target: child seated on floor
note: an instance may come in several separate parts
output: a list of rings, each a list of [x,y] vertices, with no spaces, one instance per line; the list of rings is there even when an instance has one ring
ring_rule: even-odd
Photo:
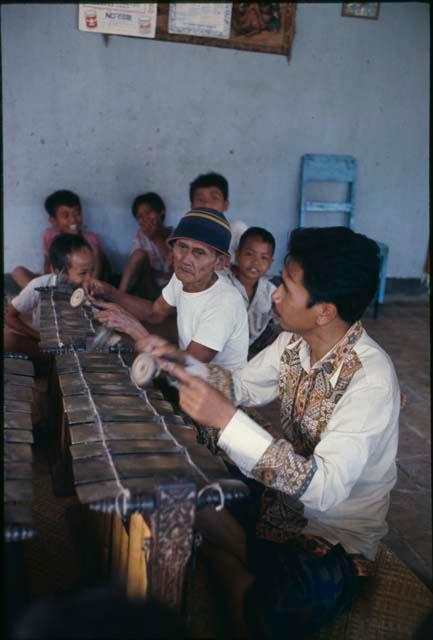
[[[232,265],[231,270],[226,272],[226,276],[239,291],[243,298],[248,312],[249,334],[249,347],[248,358],[250,359],[260,351],[273,342],[280,332],[279,325],[273,316],[272,307],[272,295],[277,287],[269,280],[265,276],[271,266],[275,249],[275,240],[272,234],[263,228],[257,227],[251,227],[242,234],[236,254],[238,265]]]
[[[108,279],[109,273],[109,267],[107,259],[103,252],[98,235],[92,232],[82,230],[83,224],[81,203],[79,197],[71,191],[61,190],[53,193],[45,199],[45,208],[48,214],[51,227],[46,228],[43,234],[44,274],[50,274],[49,250],[54,239],[60,234],[71,234],[83,237],[90,246],[95,256],[95,271],[102,280]],[[11,274],[15,282],[22,288],[39,275],[22,266],[17,266]]]
[[[4,351],[25,354],[33,358],[35,362],[43,363],[46,359],[44,354],[40,352],[38,344],[40,337],[39,331],[40,323],[40,293],[35,289],[39,287],[55,286],[60,272],[64,275],[69,283],[78,288],[94,277],[95,256],[90,245],[82,235],[62,234],[53,239],[49,251],[49,261],[51,273],[39,276],[31,280],[17,296],[13,298],[6,311],[4,335]],[[30,318],[25,317],[31,314]]]
[[[199,175],[194,181],[190,183],[190,200],[192,209],[201,207],[212,208],[224,214],[229,209],[229,187],[227,179],[220,174],[212,172]],[[227,258],[226,264],[226,268],[230,267],[230,263],[236,264],[236,253],[241,235],[245,232],[248,227],[242,220],[229,220],[232,236],[229,249],[230,258]]]
[[[167,241],[172,229],[164,226],[165,206],[161,197],[157,193],[149,192],[135,198],[132,207],[132,214],[136,218],[138,227],[127,263],[123,271],[119,287],[120,291],[137,295],[147,299],[153,300],[158,297],[162,289],[169,281],[172,271],[172,262],[171,251]]]

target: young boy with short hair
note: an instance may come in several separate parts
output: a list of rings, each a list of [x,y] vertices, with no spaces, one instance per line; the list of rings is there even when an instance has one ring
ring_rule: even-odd
[[[278,336],[280,329],[273,315],[272,306],[272,295],[277,287],[269,280],[265,276],[271,266],[275,249],[275,240],[272,234],[264,228],[258,227],[250,227],[241,236],[236,254],[238,265],[232,265],[231,270],[226,272],[226,276],[241,294],[247,308],[249,328],[249,359],[270,344]]]
[[[6,311],[4,335],[4,348],[5,352],[23,353],[37,360],[43,360],[44,356],[39,350],[38,344],[40,337],[39,331],[40,323],[40,294],[37,288],[56,286],[58,275],[62,272],[70,284],[76,287],[80,287],[94,276],[94,254],[90,245],[82,235],[62,234],[54,239],[49,249],[49,260],[51,273],[39,276],[31,280],[17,296],[13,298]],[[30,323],[24,320],[31,313]]]
[[[54,239],[60,234],[71,234],[83,237],[90,246],[95,256],[95,272],[102,278],[105,274],[101,273],[108,267],[107,259],[103,253],[101,243],[97,234],[82,230],[82,209],[79,196],[69,190],[59,190],[46,197],[45,206],[51,226],[46,229],[43,234],[44,274],[50,274],[49,250]],[[11,274],[15,282],[22,288],[39,275],[22,266],[17,266]]]
[[[229,186],[226,178],[220,174],[213,172],[200,175],[190,183],[190,200],[192,208],[203,207],[211,208],[224,213],[229,209]],[[241,235],[245,232],[248,227],[242,220],[229,220],[231,229],[232,236],[229,249],[231,263],[236,263],[236,253]],[[227,259],[226,266],[230,267],[230,263]]]

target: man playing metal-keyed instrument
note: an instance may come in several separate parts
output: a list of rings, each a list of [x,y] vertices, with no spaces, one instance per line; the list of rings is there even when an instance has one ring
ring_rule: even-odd
[[[204,510],[197,520],[207,542],[209,561],[226,588],[239,635],[261,638],[297,638],[314,631],[348,608],[372,569],[379,542],[387,531],[386,519],[390,492],[396,481],[396,462],[400,392],[394,368],[387,354],[364,331],[360,319],[378,287],[379,260],[377,243],[342,226],[322,229],[297,229],[292,233],[281,286],[273,293],[274,308],[285,332],[244,367],[233,372],[216,367],[210,369],[207,381],[190,375],[182,366],[161,358],[172,348],[155,336],[149,349],[159,358],[161,368],[178,379],[181,406],[192,418],[216,431],[217,444],[239,468],[256,495],[260,495],[256,517],[233,518],[225,509],[221,514]],[[282,437],[275,438],[237,407],[265,404],[280,396]]]
[[[231,236],[230,226],[224,215],[216,210],[202,207],[193,209],[184,216],[168,240],[173,247],[173,258],[174,274],[158,298],[153,302],[136,297],[116,289],[108,284],[95,281],[90,285],[90,290],[110,296],[117,304],[97,302],[103,310],[95,317],[108,327],[129,334],[139,346],[149,333],[140,322],[159,323],[176,310],[179,339],[179,347],[202,362],[217,364],[231,370],[246,365],[248,348],[248,319],[241,295],[232,285],[218,275],[217,269],[223,265],[228,254]]]

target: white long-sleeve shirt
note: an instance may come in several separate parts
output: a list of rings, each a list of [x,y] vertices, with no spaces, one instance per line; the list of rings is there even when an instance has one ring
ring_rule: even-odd
[[[287,516],[290,520],[291,506],[300,501],[305,520],[301,532],[322,537],[334,544],[340,542],[347,552],[361,554],[370,559],[374,559],[379,541],[387,532],[386,518],[390,492],[396,481],[396,463],[400,393],[397,379],[391,359],[361,328],[361,335],[353,347],[354,372],[341,396],[336,392],[341,381],[342,362],[327,376],[327,397],[334,398],[331,405],[326,398],[317,407],[317,420],[322,422],[310,454],[299,453],[299,447],[293,446],[290,421],[282,422],[285,437],[277,440],[239,409],[219,437],[218,444],[246,475],[252,476],[279,493],[283,503],[287,501]],[[285,379],[291,372],[285,365],[291,349],[297,352],[298,364],[310,376],[328,358],[329,353],[311,369],[309,347],[305,341],[285,332],[271,345],[242,368],[233,373],[234,400],[237,405],[254,406],[265,404],[284,394]],[[310,427],[315,428],[313,414],[303,418],[297,428],[298,445]],[[273,513],[274,522],[286,515],[280,510]],[[320,384],[315,393],[320,395]]]

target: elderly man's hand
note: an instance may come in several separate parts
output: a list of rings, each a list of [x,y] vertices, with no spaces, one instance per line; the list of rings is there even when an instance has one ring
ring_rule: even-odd
[[[120,306],[114,303],[109,303],[98,300],[96,302],[97,306],[104,309],[95,315],[96,319],[107,327],[126,334],[130,336],[136,341],[148,335],[148,331],[144,327],[135,317]]]
[[[179,383],[179,395],[180,405],[183,410],[195,420],[206,426],[213,427],[223,430],[236,412],[234,405],[217,390],[202,379],[191,375],[180,365],[162,360],[159,360],[161,369],[165,371],[177,379]]]
[[[85,284],[90,296],[101,295],[105,296],[109,298],[114,298],[117,289],[107,282],[101,281],[95,278],[89,278]]]
[[[148,334],[147,336],[143,337],[136,341],[136,350],[139,352],[144,352],[149,353],[159,358],[163,358],[166,357],[171,358],[179,362],[183,363],[186,355],[179,348],[157,335],[153,334]]]

